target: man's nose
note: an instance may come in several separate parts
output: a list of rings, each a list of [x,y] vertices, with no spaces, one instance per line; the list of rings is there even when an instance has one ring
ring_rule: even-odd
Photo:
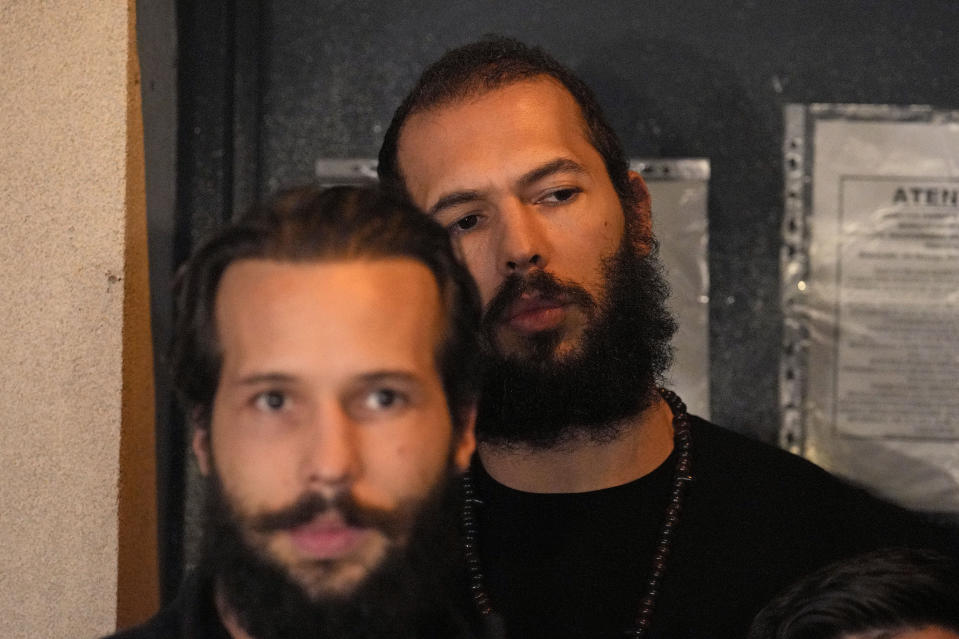
[[[506,203],[500,212],[499,262],[504,275],[523,274],[534,268],[546,268],[551,253],[546,226],[548,222],[534,206],[517,201]]]
[[[302,459],[302,475],[306,483],[318,489],[341,489],[350,485],[359,476],[361,463],[354,424],[342,407],[337,404],[322,407],[317,410],[311,423],[307,426],[303,444]]]

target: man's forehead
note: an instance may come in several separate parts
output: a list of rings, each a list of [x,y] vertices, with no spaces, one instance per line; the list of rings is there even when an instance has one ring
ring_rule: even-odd
[[[224,271],[216,295],[217,323],[236,317],[240,320],[252,310],[267,314],[274,308],[281,313],[285,308],[300,307],[333,316],[347,315],[351,309],[366,313],[391,302],[410,301],[395,310],[397,321],[405,316],[404,310],[411,304],[421,308],[440,307],[441,293],[437,279],[428,266],[419,260],[404,256],[370,257],[335,259],[287,260],[263,258],[246,258],[234,261]]]
[[[592,142],[580,107],[566,87],[549,75],[524,79],[412,114],[402,128],[399,138],[397,163],[408,192],[419,206],[430,206],[449,189],[482,188],[485,180],[495,172],[511,173],[517,180],[535,168],[563,158],[573,163],[582,162],[578,155],[598,152]]]
[[[463,125],[472,115],[462,108],[482,103],[502,96],[519,108],[521,103],[514,97],[518,94],[527,94],[535,102],[554,101],[564,104],[568,110],[568,114],[576,119],[584,132],[588,132],[588,126],[581,106],[569,89],[556,78],[548,74],[518,77],[514,79],[491,85],[484,84],[466,88],[462,94],[447,98],[430,105],[412,110],[401,127],[398,138],[398,148],[401,148],[404,135],[411,129],[422,123],[434,123],[442,119],[448,119]]]
[[[302,258],[292,258],[259,256],[239,258],[229,263],[226,267],[221,278],[221,289],[224,281],[230,280],[240,282],[256,282],[300,276],[304,277],[314,274],[323,282],[334,283],[341,278],[363,280],[369,278],[375,281],[381,281],[385,276],[407,272],[418,272],[432,280],[432,272],[424,262],[411,256],[399,254],[395,255],[381,255],[372,253],[367,255]]]
[[[216,335],[224,361],[224,373],[235,379],[265,372],[284,373],[299,379],[341,379],[378,370],[405,370],[433,376],[435,365],[432,354],[441,337],[444,312],[437,283],[428,267],[411,258],[310,262],[285,262],[262,259],[238,260],[227,269],[216,302]]]

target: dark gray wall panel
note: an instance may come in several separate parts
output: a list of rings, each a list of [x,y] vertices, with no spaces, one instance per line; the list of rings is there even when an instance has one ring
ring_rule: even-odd
[[[708,157],[712,164],[710,227],[712,413],[717,422],[773,442],[778,421],[777,375],[780,328],[778,261],[782,199],[781,157],[782,105],[788,102],[926,103],[948,108],[959,108],[959,38],[959,4],[952,0],[723,2],[719,1],[655,2],[612,0],[601,3],[563,2],[400,2],[287,0],[259,4],[259,105],[238,112],[259,113],[259,129],[253,137],[259,165],[241,172],[260,181],[253,193],[311,179],[316,157],[374,157],[393,110],[423,67],[448,48],[493,31],[542,45],[578,72],[596,89],[630,156]]]

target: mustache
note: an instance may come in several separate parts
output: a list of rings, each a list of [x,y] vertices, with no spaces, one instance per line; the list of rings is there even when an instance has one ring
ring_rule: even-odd
[[[536,293],[543,298],[560,299],[580,306],[590,314],[598,305],[595,299],[581,286],[573,282],[561,280],[551,273],[536,269],[525,275],[514,274],[507,277],[499,286],[487,307],[483,320],[483,327],[488,330],[505,319],[510,306],[524,295]]]
[[[354,527],[379,529],[391,538],[401,534],[403,530],[403,523],[409,520],[408,506],[402,505],[396,509],[383,509],[360,504],[349,492],[341,491],[332,495],[316,492],[309,492],[302,495],[291,505],[275,511],[263,513],[253,516],[250,521],[251,528],[260,533],[268,533],[296,528],[309,522],[319,515],[329,512],[337,512],[347,526]]]

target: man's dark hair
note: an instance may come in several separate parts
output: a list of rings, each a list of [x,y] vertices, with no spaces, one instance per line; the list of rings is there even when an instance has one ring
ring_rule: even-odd
[[[455,429],[461,427],[465,409],[475,402],[481,371],[478,338],[481,305],[472,278],[453,253],[446,230],[408,205],[387,198],[370,187],[335,187],[324,190],[308,186],[281,192],[270,202],[257,207],[237,222],[222,229],[198,249],[178,273],[174,293],[177,313],[171,355],[175,384],[195,426],[209,427],[213,400],[219,381],[222,358],[215,323],[215,301],[221,278],[229,265],[242,259],[262,259],[290,262],[335,261],[408,257],[428,266],[438,284],[445,323],[435,357]]]
[[[478,41],[450,50],[425,70],[414,87],[397,109],[384,137],[378,160],[378,172],[381,184],[392,194],[409,202],[410,198],[398,161],[398,143],[403,125],[411,115],[477,96],[508,85],[542,76],[552,77],[568,90],[579,106],[585,123],[585,135],[604,160],[611,181],[625,209],[636,200],[628,176],[629,164],[616,134],[607,121],[592,90],[570,70],[540,48],[528,46],[514,39],[498,36],[489,36]]]
[[[804,578],[779,595],[758,614],[750,630],[749,639],[840,639],[848,634],[869,633],[878,639],[929,626],[939,626],[959,634],[959,565],[952,559],[930,551],[908,550],[885,550],[871,553],[828,566]]]

